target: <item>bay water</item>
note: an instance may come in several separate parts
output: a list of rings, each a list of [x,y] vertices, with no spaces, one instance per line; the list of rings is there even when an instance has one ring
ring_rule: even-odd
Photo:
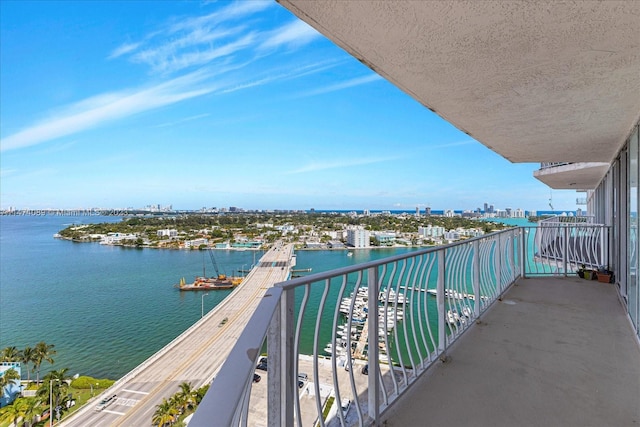
[[[0,216],[0,348],[33,346],[41,340],[56,346],[55,365],[43,364],[41,376],[50,369],[70,368],[68,373],[118,379],[160,349],[199,319],[203,306],[206,313],[223,300],[232,290],[211,291],[205,296],[200,292],[181,292],[174,287],[183,276],[188,283],[205,270],[207,275],[214,276],[213,266],[206,252],[162,249],[138,249],[101,245],[97,243],[77,243],[54,238],[54,234],[71,224],[121,221],[116,217],[84,216]],[[297,252],[297,269],[311,268],[314,273],[416,250],[411,247],[354,251],[354,256],[347,257],[345,251],[314,250]],[[237,275],[239,270],[247,269],[263,255],[260,251],[215,250],[215,257],[222,274]]]

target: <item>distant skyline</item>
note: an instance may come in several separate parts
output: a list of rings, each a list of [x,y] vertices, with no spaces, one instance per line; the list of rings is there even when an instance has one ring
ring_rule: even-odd
[[[550,198],[556,211],[576,210],[576,191],[553,191],[531,176],[540,164],[513,164],[452,126],[356,60],[273,1],[212,2],[140,1],[112,2],[26,1],[0,1],[0,208],[42,209],[46,208],[139,207],[151,204],[172,205],[176,209],[237,206],[245,209],[404,210],[419,208],[474,210],[486,202],[500,209],[549,210]]]

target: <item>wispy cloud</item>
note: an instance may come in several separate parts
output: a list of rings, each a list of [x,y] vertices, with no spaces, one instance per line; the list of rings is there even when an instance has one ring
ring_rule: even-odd
[[[140,47],[142,43],[138,42],[139,43],[127,43],[120,46],[113,51],[112,52],[108,57],[108,59],[114,59],[134,51],[139,47]]]
[[[399,160],[401,156],[389,156],[391,157],[367,158],[351,159],[334,161],[318,162],[314,162],[293,170],[284,173],[286,174],[297,174],[321,171],[325,170],[342,168],[358,166],[391,161]]]
[[[315,30],[300,21],[295,20],[276,29],[261,31],[255,23],[261,19],[258,15],[252,20],[253,16],[275,5],[269,1],[241,1],[233,3],[211,14],[188,18],[183,17],[148,34],[140,42],[122,44],[109,55],[110,59],[125,56],[132,62],[149,65],[151,72],[165,74],[203,65],[220,58],[230,56],[239,56],[235,60],[246,61],[247,56],[255,55],[256,50],[262,50],[266,47],[275,48],[281,46],[298,47],[306,44],[320,36]]]
[[[209,76],[203,72],[195,72],[148,88],[138,89],[134,91],[105,94],[87,99],[71,106],[64,111],[42,122],[8,136],[0,141],[0,151],[16,149],[34,145],[97,127],[107,122],[126,117],[138,113],[154,109],[213,92],[218,87],[205,83]]]
[[[277,48],[282,46],[297,47],[307,44],[318,38],[323,36],[303,21],[297,20],[277,29],[266,35],[267,39],[258,47],[261,49],[270,49]]]
[[[349,88],[382,80],[382,77],[376,74],[372,74],[367,76],[356,78],[342,82],[330,85],[310,91],[300,93],[295,97],[305,97],[314,96],[318,95],[337,91]]]

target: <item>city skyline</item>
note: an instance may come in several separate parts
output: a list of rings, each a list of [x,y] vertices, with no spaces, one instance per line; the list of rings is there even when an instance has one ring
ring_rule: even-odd
[[[240,206],[249,210],[288,209],[369,210],[477,209],[485,199],[497,206],[517,206],[527,210],[577,210],[575,191],[552,191],[531,176],[538,164],[513,164],[447,123],[320,35],[275,2],[159,2],[150,8],[147,2],[89,3],[9,1],[1,3],[2,39],[0,88],[1,208],[16,207],[25,209],[141,206],[153,199],[178,209],[198,209],[203,206]]]

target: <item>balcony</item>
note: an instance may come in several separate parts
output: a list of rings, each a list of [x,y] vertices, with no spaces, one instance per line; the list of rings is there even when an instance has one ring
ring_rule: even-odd
[[[541,163],[540,169],[534,172],[534,177],[554,189],[585,190],[595,189],[605,175],[609,168],[609,163],[601,162],[579,162],[575,163],[559,162],[554,163]]]
[[[585,223],[552,223],[538,227],[519,227],[446,246],[424,250],[284,282],[268,290],[191,421],[190,427],[210,425],[212,419],[223,426],[362,425],[565,425],[630,425],[640,420],[640,349],[613,284],[579,279],[574,273],[578,264],[588,259],[592,265],[608,265],[608,227]],[[257,362],[267,356],[266,385],[252,383]]]

